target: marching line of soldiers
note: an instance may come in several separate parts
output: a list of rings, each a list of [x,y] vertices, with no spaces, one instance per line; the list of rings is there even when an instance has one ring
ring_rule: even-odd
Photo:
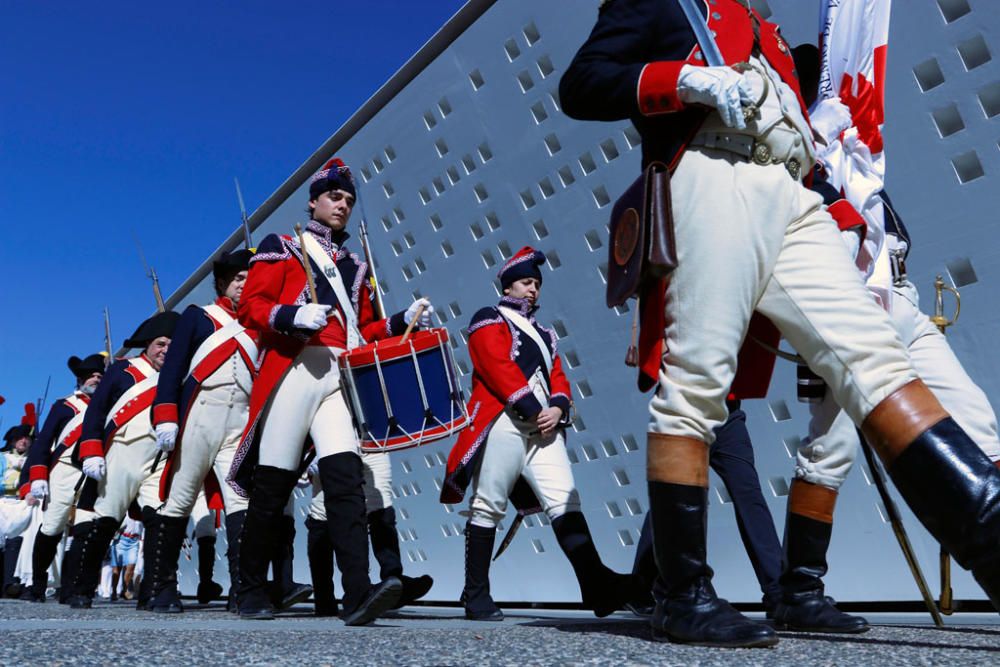
[[[1000,447],[993,410],[918,307],[902,261],[895,280],[893,317],[873,299],[855,263],[867,221],[824,181],[809,113],[816,91],[777,28],[740,0],[695,2],[726,64],[709,65],[681,0],[608,0],[559,85],[565,113],[584,120],[631,119],[642,136],[643,162],[669,165],[677,265],[670,275],[644,287],[638,353],[641,387],[653,388],[646,453],[650,510],[632,573],[616,573],[603,563],[589,531],[565,446],[574,403],[552,332],[538,319],[545,255],[526,246],[500,268],[500,303],[477,311],[467,330],[474,371],[468,426],[451,449],[440,498],[451,505],[469,496],[462,603],[467,619],[502,621],[488,580],[498,524],[512,502],[521,515],[544,512],[579,582],[583,605],[601,617],[626,607],[650,614],[653,639],[710,646],[767,647],[778,641],[775,629],[855,634],[870,629],[865,619],[841,612],[822,586],[838,491],[857,454],[859,428],[919,520],[1000,607]],[[214,264],[215,302],[149,317],[124,344],[141,354],[115,361],[96,355],[68,360],[78,388],[53,406],[22,467],[23,491],[44,507],[33,545],[30,599],[44,602],[48,571],[74,508],[73,539],[62,568],[62,596],[74,609],[90,608],[104,555],[126,515],[142,518],[146,572],[137,596],[137,608],[162,613],[182,612],[176,572],[190,517],[202,494],[209,509],[224,512],[230,577],[229,607],[243,618],[262,620],[313,595],[317,616],[338,615],[348,625],[364,625],[427,594],[434,581],[402,574],[388,453],[362,451],[337,361],[345,351],[431,325],[432,305],[425,297],[393,315],[380,312],[368,263],[345,247],[357,190],[350,168],[334,158],[310,180],[307,223],[297,235],[268,235],[256,249],[223,254]],[[761,495],[740,401],[765,396],[779,338],[787,339],[826,387],[798,452],[781,544]],[[709,465],[720,472],[736,503],[741,532],[761,585],[770,625],[749,620],[716,594],[706,551]],[[307,525],[312,587],[293,581],[293,490],[305,481],[314,487]],[[902,257],[909,249],[909,237],[886,197],[886,234]],[[220,596],[209,570],[197,592],[202,603]],[[341,573],[343,594],[337,602],[332,581],[335,564]],[[369,546],[381,567],[376,581],[370,573]]]

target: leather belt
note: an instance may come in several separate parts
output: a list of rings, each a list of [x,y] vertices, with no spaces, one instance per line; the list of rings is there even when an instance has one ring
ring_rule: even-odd
[[[889,253],[890,264],[893,281],[893,285],[898,287],[904,285],[908,279],[907,275],[905,259],[905,253],[901,250],[891,250]]]
[[[729,152],[762,166],[774,164],[783,165],[793,179],[801,181],[803,169],[801,161],[795,157],[775,158],[772,149],[768,144],[758,141],[754,136],[731,133],[704,131],[697,134],[692,140],[688,147],[702,147]]]

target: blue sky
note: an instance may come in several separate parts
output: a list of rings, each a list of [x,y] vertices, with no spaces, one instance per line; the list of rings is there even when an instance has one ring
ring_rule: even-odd
[[[160,276],[165,297],[240,223],[232,179],[239,176],[247,206],[251,212],[343,122],[463,4],[460,0],[277,3],[272,1],[140,3],[0,0],[0,287],[0,394],[8,400],[0,409],[5,428],[20,419],[22,403],[40,398],[48,375],[53,376],[49,402],[72,389],[73,380],[64,363],[71,354],[85,355],[103,349],[103,307],[110,307],[113,338],[118,346],[155,306],[135,248],[134,232]]]

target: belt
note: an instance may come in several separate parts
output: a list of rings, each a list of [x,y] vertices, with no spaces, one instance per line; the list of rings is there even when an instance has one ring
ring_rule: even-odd
[[[709,131],[697,133],[688,147],[702,147],[729,152],[760,165],[782,164],[793,179],[800,180],[802,176],[802,162],[793,156],[783,159],[774,157],[772,149],[768,144],[759,141],[753,136],[740,134]]]
[[[889,252],[890,265],[894,286],[903,286],[907,280],[907,275],[905,259],[905,253],[901,250],[893,250]]]

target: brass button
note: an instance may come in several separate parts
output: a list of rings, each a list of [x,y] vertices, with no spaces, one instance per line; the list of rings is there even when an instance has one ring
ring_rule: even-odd
[[[712,19],[716,20],[720,20],[722,17],[720,13],[718,12],[713,12],[711,15]]]

